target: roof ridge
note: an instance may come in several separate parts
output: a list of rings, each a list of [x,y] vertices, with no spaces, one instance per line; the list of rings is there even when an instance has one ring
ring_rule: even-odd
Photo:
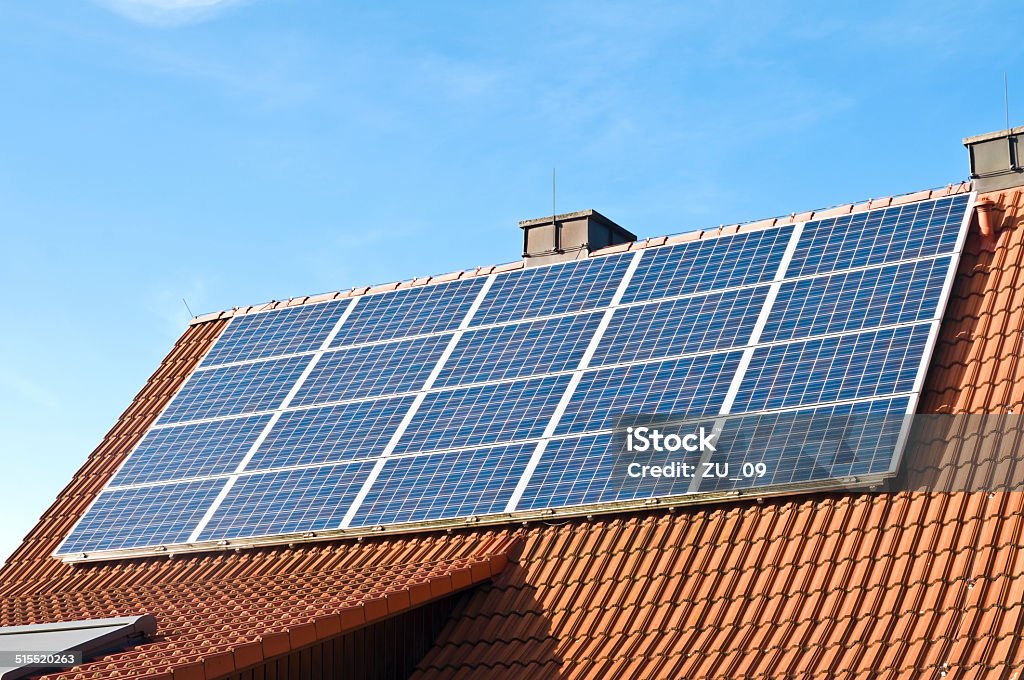
[[[329,575],[348,578],[352,575],[373,577],[384,579],[395,576],[401,576],[403,571],[413,568],[419,573],[442,574],[453,569],[461,569],[490,561],[494,558],[503,556],[502,552],[481,550],[470,555],[419,562],[401,561],[368,569],[348,568],[342,573],[334,569],[323,569],[291,573],[260,573],[241,576],[227,576],[198,582],[193,580],[153,582],[133,585],[134,590],[150,593],[159,593],[168,589],[179,589],[183,587],[211,589],[227,583],[241,589],[247,585],[272,580],[283,588],[302,581]],[[67,589],[0,597],[0,610],[4,601],[23,601],[28,600],[41,601],[70,594],[81,594],[81,590],[75,590],[72,584],[67,584]],[[107,588],[89,590],[89,597],[101,598],[107,593],[123,591],[123,584],[114,584]]]
[[[784,226],[788,224],[851,214],[965,193],[972,191],[972,182],[963,182],[896,195],[869,199],[855,203],[842,204],[829,207],[711,228],[651,237],[631,242],[606,247],[589,253],[589,257],[597,257],[737,233]],[[356,297],[368,294],[443,283],[524,268],[525,263],[521,260],[426,276],[366,286],[357,286],[345,291],[337,291],[269,301],[195,316],[188,324],[192,325],[259,312]]]

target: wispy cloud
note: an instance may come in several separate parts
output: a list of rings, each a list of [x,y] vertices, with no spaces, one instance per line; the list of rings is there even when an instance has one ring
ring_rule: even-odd
[[[158,40],[137,31],[116,31],[107,27],[85,26],[62,18],[47,16],[36,19],[41,26],[68,39],[98,49],[98,63],[119,70],[142,74],[147,77],[166,76],[210,84],[221,95],[237,95],[256,100],[262,106],[272,110],[302,104],[317,94],[317,84],[310,79],[308,63],[316,56],[302,35],[292,31],[275,32],[242,51],[226,49],[221,44],[207,49],[194,46],[185,49],[169,34],[166,40]],[[103,6],[162,3],[167,4],[196,5],[203,3],[211,11],[218,11],[229,6],[248,4],[252,0],[92,0]],[[0,190],[6,179],[0,166]]]
[[[130,48],[140,59],[125,67],[147,72],[157,72],[165,75],[208,82],[225,92],[253,97],[269,108],[281,108],[304,102],[316,94],[315,86],[305,80],[305,75],[301,70],[301,63],[306,51],[300,40],[287,36],[278,36],[268,43],[264,51],[254,57],[255,63],[246,63],[216,55],[198,56],[181,51],[135,44]]]
[[[99,5],[128,19],[145,25],[165,28],[174,27],[206,21],[214,18],[230,7],[242,4],[249,0],[93,0]]]

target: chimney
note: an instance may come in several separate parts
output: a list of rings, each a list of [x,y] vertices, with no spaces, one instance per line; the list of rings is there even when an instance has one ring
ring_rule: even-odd
[[[587,210],[523,221],[518,224],[523,231],[523,257],[527,266],[531,266],[584,258],[591,252],[612,245],[635,241],[637,236],[594,210]]]
[[[964,138],[963,143],[968,150],[970,163],[970,176],[974,183],[974,189],[982,193],[1024,185],[1024,145],[1021,140],[1024,135],[1024,126],[1011,129]]]

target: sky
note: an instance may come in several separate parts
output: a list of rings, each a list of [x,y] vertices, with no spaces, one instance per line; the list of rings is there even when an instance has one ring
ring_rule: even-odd
[[[1004,127],[1003,75],[1008,74],[1011,124],[1024,123],[1024,45],[1017,34],[1024,15],[1020,2],[720,2],[686,3],[521,2],[511,3],[339,2],[335,0],[0,0],[0,282],[6,298],[0,353],[0,560],[10,553],[109,430],[186,327],[190,314],[249,304],[514,260],[522,250],[517,221],[551,213],[551,168],[558,168],[557,211],[595,208],[642,237],[676,233],[940,186],[967,178],[963,137]]]

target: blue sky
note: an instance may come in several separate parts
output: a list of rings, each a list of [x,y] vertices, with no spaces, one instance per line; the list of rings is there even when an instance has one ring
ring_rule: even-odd
[[[598,2],[390,3],[284,0],[119,0],[0,2],[0,123],[0,277],[6,297],[5,332],[0,335],[0,500],[0,557],[8,555],[101,439],[186,326],[185,297],[195,312],[513,260],[522,246],[516,221],[550,212],[550,169],[557,166],[559,212],[594,207],[642,236],[674,233],[947,184],[968,174],[961,137],[1003,127],[1003,71],[1009,73],[1011,122],[1024,119],[1024,65],[1018,32],[1024,9],[1015,2],[810,3],[748,2],[605,4]]]

